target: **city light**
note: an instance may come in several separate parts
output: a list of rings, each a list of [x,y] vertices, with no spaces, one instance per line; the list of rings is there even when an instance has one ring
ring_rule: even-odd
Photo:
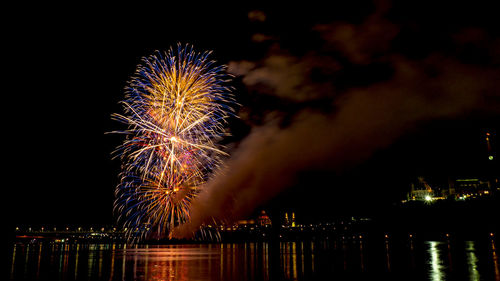
[[[432,197],[428,195],[426,196],[425,197],[425,201],[429,202],[432,201]]]

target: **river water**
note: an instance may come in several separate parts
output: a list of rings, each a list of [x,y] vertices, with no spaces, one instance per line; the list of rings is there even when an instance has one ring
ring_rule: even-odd
[[[273,243],[261,242],[205,244],[152,245],[96,244],[76,244],[47,242],[31,244],[13,244],[10,274],[10,280],[205,280],[456,280],[500,280],[499,253],[494,238],[481,241],[414,241],[410,239],[403,241],[394,241],[387,239],[369,241],[357,238],[332,241],[281,242]]]

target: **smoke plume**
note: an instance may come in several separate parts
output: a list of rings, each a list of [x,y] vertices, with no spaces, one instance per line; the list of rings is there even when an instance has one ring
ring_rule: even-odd
[[[498,111],[500,98],[498,82],[500,55],[497,51],[500,44],[499,38],[490,37],[481,30],[463,29],[449,35],[454,47],[454,52],[431,51],[423,58],[412,58],[395,47],[403,27],[386,19],[387,6],[381,5],[361,24],[337,23],[315,25],[312,31],[322,39],[320,47],[301,56],[293,55],[276,43],[270,47],[268,54],[262,60],[231,62],[228,67],[232,73],[241,77],[244,84],[254,95],[270,95],[299,105],[318,100],[322,107],[303,106],[284,122],[281,112],[267,112],[261,124],[254,126],[248,136],[240,142],[223,169],[208,182],[201,193],[193,202],[191,209],[192,223],[176,228],[174,236],[187,236],[202,223],[209,223],[213,220],[235,220],[251,213],[255,207],[274,197],[293,183],[298,173],[306,169],[325,168],[335,171],[340,171],[367,159],[375,150],[386,147],[408,130],[422,122],[435,119],[456,117],[477,110]],[[472,44],[489,55],[488,63],[469,63],[462,59],[465,44]],[[350,84],[338,85],[347,69],[370,69],[370,71]]]

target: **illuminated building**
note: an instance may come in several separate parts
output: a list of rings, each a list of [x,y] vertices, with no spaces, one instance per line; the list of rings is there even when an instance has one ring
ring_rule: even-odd
[[[267,226],[272,224],[272,223],[269,217],[263,209],[257,220],[259,225],[262,226]]]
[[[486,195],[490,194],[491,190],[491,185],[490,181],[483,180],[476,178],[459,178],[452,182],[452,186],[449,188],[453,188],[455,190],[457,198],[462,199],[473,197]]]
[[[483,180],[478,178],[461,178],[450,180],[448,186],[443,188],[432,188],[424,179],[420,177],[416,183],[411,183],[411,189],[408,195],[408,199],[402,202],[413,201],[420,201],[429,202],[449,198],[453,198],[463,200],[473,198],[477,198],[490,195],[492,192],[491,182],[487,180]]]
[[[419,177],[417,182],[415,183],[411,183],[411,189],[408,195],[408,200],[413,201],[430,201],[434,199],[437,195],[431,187],[424,179],[423,177]]]
[[[246,220],[241,220],[237,221],[237,225],[240,226],[252,226],[256,225],[256,221],[253,219],[248,219]]]
[[[291,218],[288,213],[289,212],[285,213],[284,226],[287,227],[296,227],[295,217],[295,213],[293,211],[291,214]]]

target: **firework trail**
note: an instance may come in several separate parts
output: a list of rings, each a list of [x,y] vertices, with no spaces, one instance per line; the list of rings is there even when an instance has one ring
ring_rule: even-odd
[[[231,107],[234,102],[228,82],[230,77],[225,72],[225,66],[216,66],[214,61],[209,59],[211,52],[196,53],[190,45],[179,46],[164,53],[158,51],[141,61],[126,90],[125,99],[122,103],[125,114],[114,114],[112,118],[127,125],[127,129],[117,132],[126,135],[124,142],[114,152],[122,159],[122,171],[120,175],[120,183],[116,189],[115,209],[119,214],[119,221],[123,223],[127,236],[131,240],[154,236],[163,237],[174,227],[189,221],[189,205],[210,173],[216,170],[226,153],[216,143],[224,134],[224,126],[228,117],[234,112]]]

